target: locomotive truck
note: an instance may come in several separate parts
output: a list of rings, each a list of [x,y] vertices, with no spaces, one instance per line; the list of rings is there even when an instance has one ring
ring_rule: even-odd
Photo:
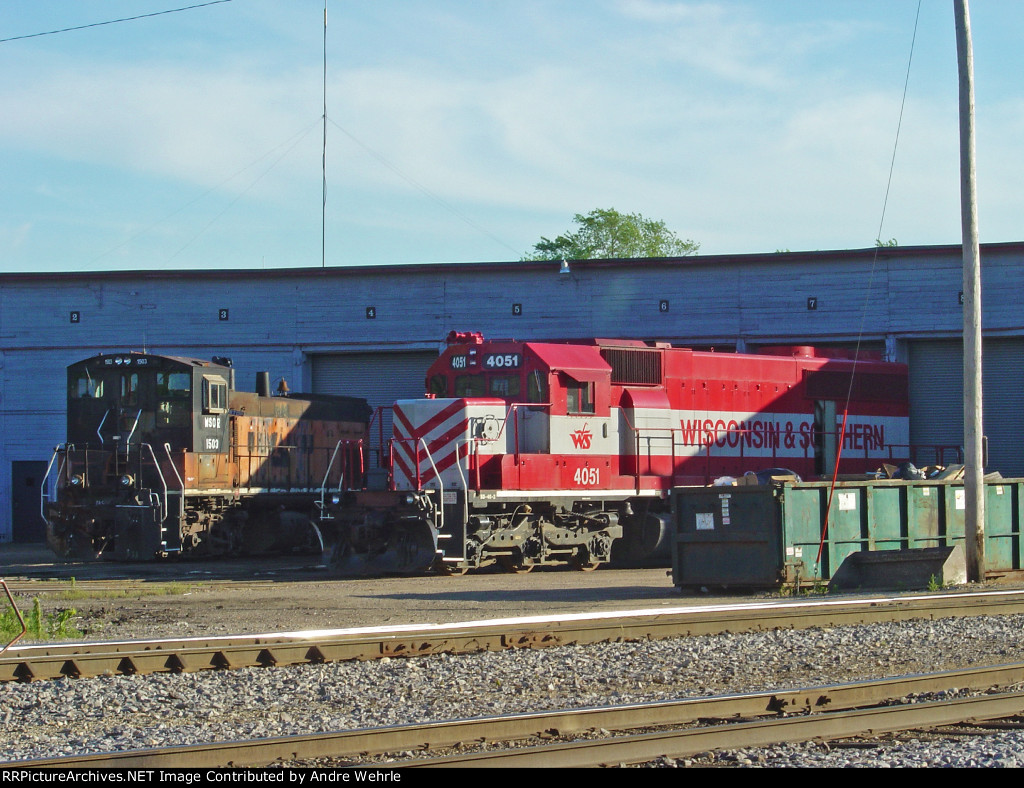
[[[381,452],[388,479],[386,489],[357,491],[325,488],[321,517],[338,535],[335,562],[341,571],[358,573],[442,571],[460,573],[494,564],[518,572],[555,564],[589,570],[605,563],[636,565],[667,564],[671,490],[679,486],[724,483],[753,474],[781,473],[806,479],[873,472],[884,463],[901,463],[909,454],[908,379],[906,366],[863,354],[801,346],[762,349],[757,355],[692,350],[655,342],[598,339],[566,342],[486,341],[480,334],[451,332],[445,349],[427,372],[424,398],[398,401],[393,405],[393,435]]]
[[[227,358],[197,359],[132,352],[100,355],[72,364],[67,369],[67,441],[54,449],[40,501],[50,547],[60,556],[83,559],[146,560],[173,555],[229,555],[324,549],[317,507],[317,491],[329,484],[333,489],[362,488],[365,468],[364,451],[371,411],[365,400],[353,397],[288,394],[286,384],[272,397],[268,373],[257,375],[257,392],[236,391],[233,365]]]

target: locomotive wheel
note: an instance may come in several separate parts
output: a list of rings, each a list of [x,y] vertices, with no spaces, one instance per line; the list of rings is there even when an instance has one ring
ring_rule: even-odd
[[[588,555],[586,558],[578,555],[572,558],[570,565],[572,569],[585,572],[591,572],[598,568],[602,562],[598,561],[590,560]]]
[[[535,565],[521,563],[510,557],[504,557],[499,560],[500,565],[505,571],[516,574],[525,574],[530,572],[534,569]]]

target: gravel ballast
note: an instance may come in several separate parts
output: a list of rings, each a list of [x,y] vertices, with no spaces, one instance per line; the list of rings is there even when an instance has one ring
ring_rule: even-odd
[[[1020,637],[1024,616],[1001,616],[710,636],[452,656],[443,654],[414,658],[303,666],[0,684],[0,750],[6,763],[23,759],[315,732],[491,715],[799,687],[1024,660],[1024,646]],[[650,766],[695,765],[793,767],[856,766],[960,766],[1015,767],[1024,764],[1024,733],[1006,732],[955,741],[916,741],[865,749],[835,748],[807,744],[714,754],[679,761],[664,759]]]

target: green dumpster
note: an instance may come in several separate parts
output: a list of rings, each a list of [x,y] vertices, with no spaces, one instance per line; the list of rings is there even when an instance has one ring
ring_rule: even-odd
[[[847,557],[856,552],[944,547],[963,544],[965,530],[963,481],[866,480],[853,482],[777,482],[767,485],[675,488],[672,492],[672,572],[676,587],[773,588],[788,584],[806,585],[828,581]],[[986,481],[985,569],[988,577],[1004,576],[1022,569],[1020,514],[1022,479]]]

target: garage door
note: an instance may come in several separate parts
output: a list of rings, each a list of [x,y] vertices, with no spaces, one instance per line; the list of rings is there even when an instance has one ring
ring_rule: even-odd
[[[911,441],[916,445],[963,445],[963,356],[961,340],[913,342],[910,347]],[[998,471],[1008,477],[1024,477],[1024,456],[1018,439],[1024,424],[1024,341],[1016,339],[985,340],[983,347],[983,405],[984,433],[988,440],[988,463],[985,471]],[[922,456],[922,464],[927,464],[928,460]]]
[[[398,399],[418,398],[424,396],[426,371],[437,358],[437,352],[421,352],[332,354],[314,356],[312,362],[313,392],[365,397],[374,409],[383,408],[381,422],[373,424],[373,445],[377,447],[381,426],[385,439],[391,436],[391,406]]]

